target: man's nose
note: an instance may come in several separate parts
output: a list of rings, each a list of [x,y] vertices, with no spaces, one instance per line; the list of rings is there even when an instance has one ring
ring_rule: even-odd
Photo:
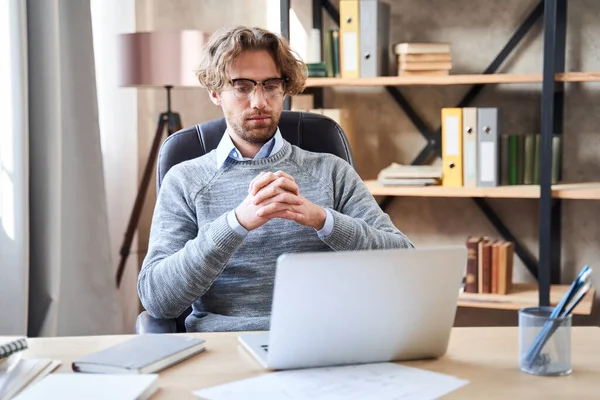
[[[260,109],[265,108],[267,104],[266,97],[263,90],[262,85],[257,85],[257,86],[253,95],[251,98],[251,107],[254,108]]]

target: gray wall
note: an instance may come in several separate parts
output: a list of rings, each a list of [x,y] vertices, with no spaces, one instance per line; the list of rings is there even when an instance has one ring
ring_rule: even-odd
[[[479,73],[485,69],[525,17],[537,4],[537,0],[452,0],[389,0],[392,6],[391,43],[407,41],[448,41],[452,43],[453,74]],[[355,151],[359,172],[366,180],[375,178],[379,170],[393,162],[410,163],[426,142],[383,88],[362,88],[340,87],[325,89],[325,106],[331,108],[350,108],[355,115],[357,144]],[[500,236],[470,199],[420,198],[397,198],[388,209],[396,225],[419,246],[463,243],[468,235]],[[180,0],[167,2],[138,0],[138,28],[171,29],[193,28],[210,30],[225,23],[266,24],[264,7],[273,1],[212,1]],[[571,83],[566,85],[563,176],[566,181],[588,181],[596,179],[600,171],[597,134],[598,83]],[[565,200],[563,207],[563,279],[568,283],[585,263],[597,268],[594,277],[600,278],[600,266],[593,265],[600,258],[598,218],[600,201]],[[600,1],[569,0],[566,67],[568,71],[600,71],[600,38]],[[505,133],[540,132],[541,84],[487,85],[473,105],[502,107]],[[537,258],[538,200],[492,199],[489,203],[507,225]],[[468,90],[468,86],[402,87],[401,91],[431,128],[440,125],[440,107],[454,106]],[[499,73],[538,73],[542,71],[541,20],[501,68]],[[220,111],[212,106],[203,90],[174,92],[174,108],[180,111],[185,125],[220,116]],[[516,313],[460,308],[456,325],[515,324]],[[163,106],[162,94],[141,92],[139,103],[140,135],[145,135],[147,143],[158,112]],[[310,30],[311,0],[293,0],[292,5],[306,31]],[[527,270],[516,260],[515,280],[523,282],[533,281]],[[598,323],[597,316],[577,320],[582,323]],[[140,232],[140,249],[146,245],[148,236]],[[211,8],[217,3],[224,6],[226,14]],[[334,26],[324,13],[326,28]],[[142,230],[150,226],[147,218]],[[140,155],[148,153],[140,147]]]

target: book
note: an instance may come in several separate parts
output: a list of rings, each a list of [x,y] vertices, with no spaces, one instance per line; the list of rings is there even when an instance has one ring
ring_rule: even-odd
[[[331,30],[331,41],[332,43],[331,48],[333,60],[333,73],[334,77],[341,77],[340,68],[340,53],[339,30]]]
[[[478,293],[491,293],[491,258],[492,240],[488,238],[484,238],[478,245],[479,260],[478,269]]]
[[[25,337],[17,337],[13,338],[7,339],[0,338],[0,361],[5,358],[17,352],[27,349],[28,347],[27,341]]]
[[[421,54],[398,54],[398,62],[402,63],[417,62],[451,62],[452,58],[450,53],[425,53]]]
[[[122,400],[147,400],[158,390],[158,374],[131,375],[127,376],[121,375],[75,374],[57,373],[49,375],[40,381],[29,386],[18,395],[15,400],[53,399],[70,400],[80,399],[93,400],[99,399]]]
[[[407,179],[411,178],[416,179],[429,179],[433,178],[442,179],[442,165],[404,165],[393,162],[387,167],[381,170],[377,177],[380,179]]]
[[[384,186],[427,186],[440,184],[438,179],[428,178],[418,179],[420,178],[412,178],[404,179],[400,178],[388,179],[383,179],[379,178],[378,183]]]
[[[439,53],[451,53],[450,43],[431,42],[411,42],[409,43],[398,43],[394,45],[393,49],[395,54],[416,54]]]
[[[322,44],[323,52],[323,60],[325,64],[327,73],[327,77],[335,77],[334,68],[333,40],[332,35],[334,31],[330,30],[323,35],[323,46]]]
[[[464,291],[467,293],[478,293],[478,289],[479,275],[478,271],[479,269],[479,244],[483,238],[480,237],[468,237],[466,243],[467,250],[468,252],[467,257],[466,272],[465,287]]]
[[[559,182],[561,178],[561,166],[562,160],[561,156],[562,150],[562,135],[554,135],[552,139],[552,164],[551,181],[553,185]]]
[[[448,61],[432,62],[408,62],[398,61],[398,68],[401,70],[413,71],[434,70],[450,70],[452,67],[452,63]]]
[[[512,290],[513,261],[514,259],[514,242],[503,241],[499,246],[498,255],[499,258],[498,265],[498,294],[509,294]]]
[[[491,273],[490,278],[490,293],[499,293],[499,273],[500,265],[499,250],[502,245],[502,241],[497,240],[493,242],[491,247],[490,268]]]
[[[101,373],[114,374],[122,373],[127,374],[144,374],[157,372],[169,367],[203,351],[205,347],[203,339],[184,336],[179,336],[148,334],[143,334],[121,343],[84,357],[72,363],[72,369],[76,372]]]

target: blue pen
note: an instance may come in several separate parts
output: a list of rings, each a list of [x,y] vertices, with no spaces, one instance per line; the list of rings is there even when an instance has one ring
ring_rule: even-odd
[[[573,312],[575,308],[579,303],[585,296],[589,291],[591,287],[591,283],[587,283],[580,292],[579,296],[575,299],[571,305],[562,315],[562,317],[568,316],[569,315]]]
[[[573,297],[585,283],[586,279],[590,276],[591,272],[590,266],[585,266],[572,284],[570,288],[550,315],[551,320],[545,323],[543,328],[535,339],[532,345],[523,358],[528,362],[530,369],[536,361],[543,347],[553,333],[558,328],[559,324],[555,319],[566,315],[564,312],[567,305]],[[576,303],[569,308],[568,312],[572,311],[579,301],[584,297],[586,292],[585,291],[576,299]]]
[[[584,283],[583,281],[591,274],[590,267],[586,265],[579,274],[572,284],[569,290],[566,294],[561,301],[553,311],[549,318],[557,318],[563,313],[564,309],[568,303],[578,290],[580,286]]]

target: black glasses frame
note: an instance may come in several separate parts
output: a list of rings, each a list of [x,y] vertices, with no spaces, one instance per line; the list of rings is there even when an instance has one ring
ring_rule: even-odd
[[[252,92],[247,96],[243,96],[243,98],[249,98],[253,96],[256,90],[256,88],[259,84],[263,87],[263,91],[266,84],[267,86],[269,82],[277,81],[282,83],[283,87],[283,95],[285,95],[287,84],[287,79],[284,77],[278,77],[276,78],[269,78],[263,81],[256,81],[252,79],[246,78],[242,78],[230,79],[230,83],[233,89],[235,84],[235,83],[241,81],[246,82],[250,82],[254,84],[254,88]],[[236,97],[241,98],[237,95],[236,93]]]

